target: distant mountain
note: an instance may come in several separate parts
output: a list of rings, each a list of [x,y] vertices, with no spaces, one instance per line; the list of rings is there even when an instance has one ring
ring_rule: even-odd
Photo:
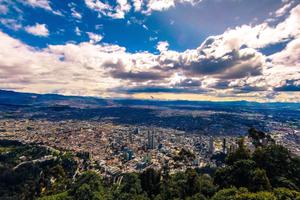
[[[93,108],[107,106],[147,106],[164,107],[184,109],[204,109],[209,108],[222,109],[226,108],[226,110],[235,109],[239,107],[261,109],[278,109],[278,108],[282,109],[286,108],[300,110],[300,103],[283,103],[279,102],[271,103],[263,103],[244,101],[226,101],[222,102],[200,101],[176,100],[153,100],[131,99],[107,99],[94,97],[74,96],[67,96],[55,94],[44,94],[26,93],[16,92],[12,91],[0,90],[0,105],[28,106],[65,106],[81,108]]]
[[[0,90],[0,104],[8,105],[23,106],[58,106],[83,107],[92,107],[107,106],[110,104],[109,101],[103,99],[92,97],[71,96],[67,96],[55,94],[41,94],[27,93],[23,93],[11,91]]]

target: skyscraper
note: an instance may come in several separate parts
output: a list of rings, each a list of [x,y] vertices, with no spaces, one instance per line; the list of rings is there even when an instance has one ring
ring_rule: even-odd
[[[226,144],[227,146],[226,142],[226,138],[223,138],[222,149],[223,153],[226,154],[227,152],[227,147]]]
[[[147,135],[148,139],[148,144],[147,145],[148,149],[154,149],[156,145],[154,144],[156,144],[155,140],[154,131],[149,131],[148,129],[148,137]]]
[[[132,144],[133,142],[133,140],[132,131],[129,131],[129,135],[128,138],[129,136],[128,140],[129,138],[129,143]]]
[[[215,149],[214,146],[214,138],[212,137],[210,137],[209,142],[209,153],[212,154],[213,154]]]

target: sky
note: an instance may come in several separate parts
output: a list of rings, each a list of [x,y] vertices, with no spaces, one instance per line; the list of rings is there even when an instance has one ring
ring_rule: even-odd
[[[137,98],[144,99],[232,101],[241,100],[264,102],[300,102],[300,0],[130,0],[0,0],[0,89],[36,93],[51,93],[67,95],[92,96],[107,98]]]

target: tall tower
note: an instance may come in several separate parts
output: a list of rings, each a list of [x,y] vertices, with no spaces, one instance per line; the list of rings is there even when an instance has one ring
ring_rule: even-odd
[[[148,130],[147,137],[148,138],[147,141],[147,148],[150,149],[151,149],[151,139],[152,139],[150,130]]]
[[[222,149],[223,153],[226,154],[227,153],[227,149],[226,144],[227,146],[226,142],[226,138],[223,138]]]
[[[129,136],[128,140],[129,138],[129,143],[132,144],[133,142],[133,140],[132,131],[129,131]]]
[[[136,135],[139,134],[139,128],[137,126],[134,131],[135,136]]]
[[[154,131],[149,131],[148,129],[148,144],[147,145],[148,149],[154,149],[155,145],[155,136]]]
[[[155,144],[155,133],[153,129],[151,137],[151,149],[154,149],[156,145]]]
[[[209,153],[212,154],[213,154],[215,149],[214,146],[214,138],[212,137],[210,137],[209,142]]]

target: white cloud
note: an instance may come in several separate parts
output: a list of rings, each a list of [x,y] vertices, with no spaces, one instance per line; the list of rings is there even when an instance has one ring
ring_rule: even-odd
[[[274,44],[288,40],[300,36],[300,25],[299,21],[300,17],[300,4],[291,10],[289,16],[283,21],[273,27],[269,26],[266,22],[255,26],[245,25],[241,26],[225,31],[222,35],[210,37],[202,44],[210,44],[208,50],[211,49],[216,56],[221,55],[233,49],[240,49],[244,45],[251,48],[263,48],[269,45]]]
[[[296,39],[295,39],[288,43],[285,49],[280,52],[274,54],[269,57],[271,58],[273,63],[279,65],[283,65],[287,66],[296,67],[300,68],[300,37]]]
[[[146,14],[151,14],[151,12],[156,11],[162,11],[167,10],[173,7],[175,7],[176,3],[188,3],[192,5],[194,5],[202,1],[200,0],[151,0],[147,1],[147,6],[146,4],[147,9],[142,12]]]
[[[144,23],[142,26],[145,30],[149,30],[149,29]]]
[[[247,98],[264,98],[287,89],[286,86],[291,85],[298,87],[300,78],[299,54],[300,44],[299,27],[297,23],[300,7],[292,8],[287,18],[273,27],[265,23],[254,26],[243,26],[227,30],[223,34],[207,38],[198,48],[179,52],[168,49],[169,44],[165,41],[158,42],[157,47],[161,54],[154,54],[147,52],[130,53],[122,46],[101,43],[102,36],[91,32],[87,32],[91,42],[84,42],[77,44],[49,45],[43,49],[36,49],[17,40],[0,31],[0,39],[2,47],[0,51],[0,82],[1,88],[13,88],[23,91],[37,92],[44,93],[53,91],[65,94],[85,95],[118,96],[117,89],[125,86],[128,88],[159,87],[184,89],[188,91],[204,91],[212,96],[229,95]],[[260,48],[286,40],[290,41],[284,50],[268,57],[259,52]],[[78,26],[74,33],[80,33]],[[296,99],[290,96],[286,99]],[[31,32],[38,33],[32,28]]]
[[[32,7],[37,8],[41,8],[53,13],[53,14],[62,16],[62,13],[60,11],[56,11],[52,9],[50,5],[49,0],[25,0],[21,1],[21,2]]]
[[[119,17],[116,17],[121,19],[124,18],[125,14],[130,11],[131,7],[130,3],[126,0],[117,0],[118,5],[117,6],[115,9],[116,11],[116,15]]]
[[[52,10],[51,8],[48,0],[25,0],[27,3],[33,7],[37,7],[45,9],[50,11]]]
[[[81,31],[78,26],[77,28],[76,26],[75,31],[76,35],[79,36],[81,35]]]
[[[36,23],[35,25],[31,26],[27,26],[25,27],[25,31],[33,35],[39,36],[46,37],[49,35],[49,32],[46,26],[46,24],[40,24]]]
[[[159,41],[157,45],[157,50],[159,50],[161,52],[167,51],[169,46],[169,43],[166,41]]]
[[[142,8],[143,4],[143,0],[133,0],[133,3],[135,11],[140,11]]]
[[[104,3],[99,0],[85,0],[85,5],[86,3],[87,7],[99,13],[99,15],[107,16],[116,19],[122,19],[125,17],[126,13],[130,11],[131,7],[130,3],[126,0],[117,0],[117,5],[114,7],[107,3]]]
[[[78,12],[74,9],[76,8],[71,8],[71,14],[74,18],[79,19],[83,18],[82,17],[82,15]]]
[[[150,13],[153,11],[159,11],[166,10],[170,8],[175,6],[175,1],[173,0],[150,0],[147,5],[148,10],[145,12]]]
[[[287,13],[287,12],[293,4],[294,3],[292,0],[291,2],[287,2],[281,7],[277,10],[275,12],[275,16],[278,17],[282,16]]]
[[[87,32],[88,35],[90,40],[90,43],[96,43],[100,42],[103,38],[103,36],[99,34],[96,34],[91,32]]]
[[[22,27],[22,26],[17,20],[13,19],[11,19],[1,18],[0,21],[2,24],[8,28],[9,28],[16,31],[21,29]]]
[[[125,18],[125,16],[131,9],[131,3],[128,2],[128,0],[117,0],[117,5],[113,6],[107,2],[108,3],[103,3],[102,1],[98,0],[85,0],[87,7],[93,10],[98,12],[100,15],[111,17],[115,19],[121,19]],[[154,11],[162,11],[167,10],[173,7],[178,3],[187,3],[191,5],[195,5],[203,0],[150,0],[146,1],[142,0],[132,0],[133,6],[135,11],[138,12],[149,15],[150,14]]]

